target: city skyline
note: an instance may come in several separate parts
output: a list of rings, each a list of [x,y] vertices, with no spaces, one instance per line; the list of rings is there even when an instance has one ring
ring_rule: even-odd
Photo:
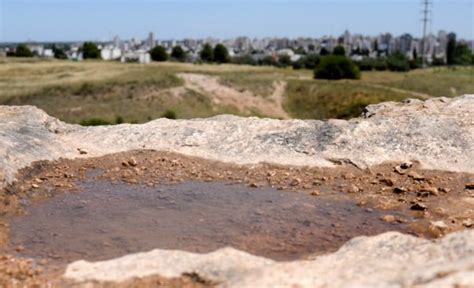
[[[251,38],[278,37],[296,38],[301,37],[321,37],[325,35],[337,37],[347,30],[354,34],[374,36],[387,32],[395,35],[410,34],[417,38],[421,36],[421,1],[356,1],[258,1],[198,1],[184,0],[172,2],[166,1],[118,1],[102,0],[94,1],[82,0],[70,1],[22,0],[16,1],[0,0],[0,42],[18,42],[33,41],[44,42],[67,41],[108,41],[117,34],[121,39],[141,38],[149,31],[153,31],[158,39],[213,38],[228,39],[246,35]],[[452,1],[434,1],[433,14],[434,20],[428,31],[435,34],[440,30],[457,33],[458,37],[469,40],[473,39],[473,5],[471,1],[458,0]]]

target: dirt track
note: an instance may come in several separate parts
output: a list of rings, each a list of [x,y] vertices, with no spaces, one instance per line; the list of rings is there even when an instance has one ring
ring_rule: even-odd
[[[239,91],[231,87],[220,84],[218,77],[199,74],[183,73],[178,75],[180,77],[184,80],[186,89],[187,88],[206,95],[211,95],[211,98],[214,104],[226,106],[228,105],[236,107],[241,112],[255,111],[268,116],[283,119],[288,119],[290,118],[286,111],[285,112],[282,105],[283,95],[285,91],[286,83],[284,82],[274,82],[273,86],[274,92],[267,98],[262,97],[257,95],[253,95],[250,91]]]

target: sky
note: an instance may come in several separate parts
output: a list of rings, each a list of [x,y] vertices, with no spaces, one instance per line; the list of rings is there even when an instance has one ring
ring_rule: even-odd
[[[43,41],[81,41],[85,40],[106,41],[117,35],[122,39],[145,38],[150,31],[154,32],[157,39],[173,39],[213,37],[218,38],[230,38],[238,36],[263,37],[269,36],[292,37],[320,37],[324,35],[340,36],[346,29],[353,33],[360,33],[373,36],[387,32],[397,35],[408,33],[418,37],[422,33],[421,12],[421,0],[182,0],[11,0],[0,0],[0,42]],[[456,32],[459,38],[474,39],[474,0],[433,0],[432,13],[432,21],[427,30],[435,33],[440,29]]]

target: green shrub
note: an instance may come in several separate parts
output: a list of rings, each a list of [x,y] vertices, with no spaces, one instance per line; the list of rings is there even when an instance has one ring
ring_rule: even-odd
[[[319,79],[337,80],[342,79],[360,79],[360,73],[359,69],[352,60],[344,56],[333,55],[323,56],[319,65],[315,68],[314,73],[314,78]]]
[[[314,70],[316,66],[320,63],[320,56],[316,54],[312,53],[311,54],[307,54],[307,55],[302,57],[297,61],[293,63],[293,68],[297,70],[298,69],[303,69],[303,68],[307,69]]]
[[[407,58],[403,53],[399,52],[395,52],[387,57],[387,68],[391,71],[402,72],[406,72],[410,70],[410,66],[409,62]]]
[[[157,46],[150,50],[150,55],[152,60],[155,61],[159,62],[163,62],[168,60],[168,55],[165,48],[162,46]]]
[[[374,61],[374,69],[378,71],[383,71],[387,70],[387,63],[386,58],[379,58]]]
[[[265,56],[264,58],[259,61],[260,65],[276,66],[278,65],[278,61],[272,56]]]
[[[413,59],[409,61],[409,66],[411,70],[412,68],[412,70],[421,68],[423,64],[422,61],[422,59],[418,58],[417,59]]]
[[[90,119],[85,119],[80,122],[80,125],[85,126],[95,126],[106,125],[110,125],[110,123],[109,122],[104,120],[100,118],[88,118]]]
[[[227,49],[224,45],[220,44],[217,44],[214,49],[213,54],[213,60],[218,63],[226,63],[230,62],[230,59],[229,54]]]
[[[100,51],[95,43],[91,42],[85,42],[82,47],[83,60],[84,59],[99,59],[101,58]]]
[[[17,57],[33,57],[33,53],[32,52],[27,45],[23,44],[19,44],[16,48],[15,55]]]
[[[177,45],[179,46],[174,46],[171,53],[171,57],[176,60],[182,62],[184,62],[186,59],[186,53],[181,46]]]
[[[346,54],[345,48],[342,46],[339,45],[335,47],[333,51],[333,55],[345,56]]]
[[[212,62],[214,59],[214,52],[210,44],[206,43],[200,52],[200,59],[204,62]]]
[[[373,70],[375,66],[375,60],[367,57],[365,58],[364,58],[360,61],[356,62],[361,72],[362,71],[371,71]]]
[[[287,67],[293,64],[292,63],[290,56],[286,55],[281,55],[283,56],[279,56],[278,61],[278,67],[286,68]]]
[[[177,119],[177,113],[175,111],[171,110],[166,110],[162,115],[163,118],[172,119]]]
[[[240,56],[232,57],[231,61],[233,64],[244,65],[257,65],[257,61],[254,60],[251,55],[244,55]]]
[[[117,116],[115,120],[115,124],[120,124],[124,123],[124,118],[121,116]]]

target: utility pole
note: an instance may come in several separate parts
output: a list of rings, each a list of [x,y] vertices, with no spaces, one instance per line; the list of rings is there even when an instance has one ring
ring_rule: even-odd
[[[423,17],[422,15],[423,29],[423,35],[421,41],[421,48],[422,62],[422,66],[424,69],[427,65],[426,60],[426,55],[425,51],[426,45],[426,35],[427,25],[430,20],[429,16],[430,12],[430,10],[431,0],[422,0],[422,4],[423,6],[422,11]]]

